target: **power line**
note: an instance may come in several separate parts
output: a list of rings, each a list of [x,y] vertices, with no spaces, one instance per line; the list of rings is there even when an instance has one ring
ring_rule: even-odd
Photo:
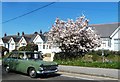
[[[3,22],[1,23],[3,24],[14,20],[27,15],[39,10],[49,6],[55,3],[56,2],[51,2],[53,3],[50,3],[41,7],[36,9],[29,12],[16,17]]]

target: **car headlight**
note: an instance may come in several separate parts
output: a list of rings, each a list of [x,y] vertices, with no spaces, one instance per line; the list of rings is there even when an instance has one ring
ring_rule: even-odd
[[[43,70],[43,67],[39,67],[39,70]]]

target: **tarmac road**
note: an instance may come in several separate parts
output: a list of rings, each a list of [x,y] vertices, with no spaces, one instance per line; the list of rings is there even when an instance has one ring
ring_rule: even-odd
[[[71,74],[67,74],[60,72],[57,73],[53,75],[40,75],[36,78],[30,78],[28,75],[20,73],[14,72],[6,73],[4,70],[4,68],[3,70],[1,65],[0,68],[0,73],[2,74],[2,78],[3,82],[5,81],[3,80],[78,80],[90,82],[105,82],[100,80],[95,80],[88,78],[83,78],[83,77]],[[108,82],[110,82],[109,80]],[[111,82],[113,82],[112,80]],[[116,80],[115,82],[117,82]]]

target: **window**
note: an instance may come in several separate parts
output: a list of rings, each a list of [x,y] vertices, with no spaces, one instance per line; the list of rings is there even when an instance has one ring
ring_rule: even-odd
[[[48,49],[48,45],[47,44],[46,49]]]
[[[51,49],[51,46],[49,46],[49,49]]]
[[[108,41],[108,46],[111,47],[111,40]]]
[[[43,45],[43,49],[45,49],[45,45]]]
[[[106,47],[106,43],[102,43],[103,47]]]
[[[41,45],[39,45],[39,49],[41,49]]]
[[[114,42],[119,44],[120,43],[120,39],[114,39]]]
[[[14,45],[14,43],[11,43],[11,45]]]
[[[18,59],[23,59],[24,55],[23,53],[19,53]]]
[[[42,42],[36,42],[36,44],[42,44]]]
[[[14,43],[11,43],[11,49],[15,48],[14,47]]]
[[[120,39],[114,39],[114,50],[120,50]]]
[[[21,43],[23,45],[27,45],[25,43]]]
[[[17,53],[13,53],[8,57],[12,58],[17,59],[18,54]]]

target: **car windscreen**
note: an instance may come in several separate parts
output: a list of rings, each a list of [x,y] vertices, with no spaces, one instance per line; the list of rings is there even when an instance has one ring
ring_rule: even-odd
[[[27,59],[40,59],[41,61],[42,58],[40,53],[34,52],[26,52],[26,55]]]

